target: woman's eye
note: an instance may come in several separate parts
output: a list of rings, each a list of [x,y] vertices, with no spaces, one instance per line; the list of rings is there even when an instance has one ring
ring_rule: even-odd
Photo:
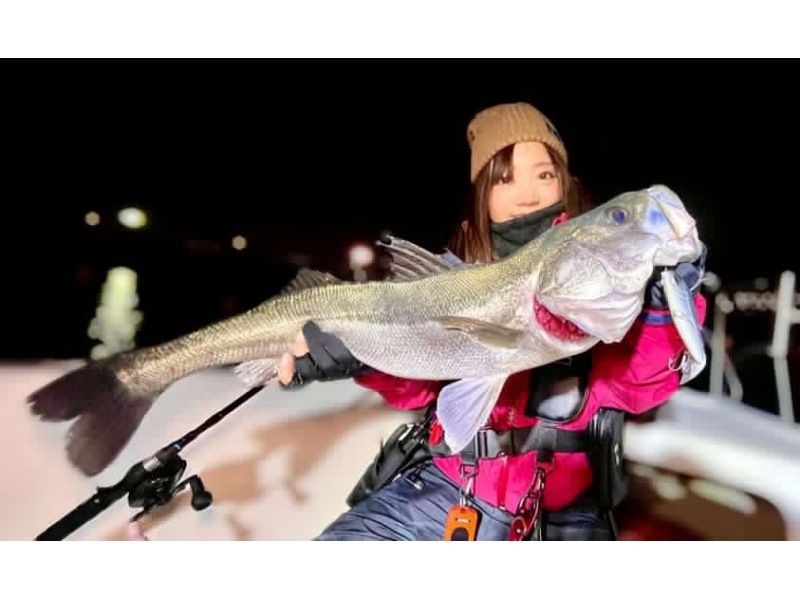
[[[539,174],[539,179],[546,179],[544,180],[551,179],[555,179],[556,177],[554,172],[550,171],[545,171]]]

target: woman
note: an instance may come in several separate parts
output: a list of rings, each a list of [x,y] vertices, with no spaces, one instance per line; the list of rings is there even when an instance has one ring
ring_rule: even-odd
[[[678,387],[680,374],[672,367],[685,348],[664,307],[658,281],[648,288],[646,309],[621,343],[596,345],[589,353],[509,377],[487,423],[473,443],[456,456],[443,449],[441,427],[434,421],[427,430],[430,455],[369,494],[332,523],[317,539],[491,539],[611,539],[616,537],[611,512],[621,495],[621,416],[645,412],[663,404]],[[487,262],[506,257],[553,226],[586,211],[573,189],[565,146],[552,123],[531,104],[517,103],[494,106],[477,114],[468,127],[473,193],[465,218],[451,240],[449,250],[465,262]],[[403,379],[363,368],[336,339],[310,324],[295,345],[294,355],[284,355],[279,377],[284,386],[295,386],[313,380],[355,375],[356,382],[379,393],[391,406],[409,411],[431,407],[444,382]],[[704,257],[695,264],[681,264],[676,270],[694,290],[702,274]],[[705,314],[705,301],[696,293],[695,300],[701,324]],[[568,322],[547,316],[546,323],[552,328],[569,327]]]

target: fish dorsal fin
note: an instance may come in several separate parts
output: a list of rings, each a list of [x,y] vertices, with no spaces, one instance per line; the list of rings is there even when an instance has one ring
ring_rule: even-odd
[[[465,265],[455,255],[448,251],[444,254],[440,255],[435,254],[409,241],[388,235],[384,235],[377,245],[383,248],[392,258],[388,280],[405,281],[418,279],[463,267]]]
[[[509,328],[501,325],[471,318],[455,316],[443,316],[435,319],[446,329],[464,332],[478,341],[493,348],[512,349],[518,349],[524,335],[522,330]]]
[[[465,448],[481,427],[485,425],[507,379],[506,373],[490,377],[459,380],[444,387],[438,395],[436,416],[445,433],[444,438],[451,452],[456,453]]]
[[[286,294],[310,288],[336,284],[341,284],[345,282],[329,273],[302,267],[298,271],[295,277],[281,292],[281,294]]]

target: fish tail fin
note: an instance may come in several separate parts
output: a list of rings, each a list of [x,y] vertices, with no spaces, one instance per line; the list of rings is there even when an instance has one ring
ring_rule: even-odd
[[[67,373],[31,394],[28,399],[31,411],[45,421],[64,421],[78,418],[68,431],[67,452],[70,462],[87,475],[95,475],[107,467],[116,457],[128,442],[155,400],[157,393],[150,395],[135,393],[118,378],[113,367],[116,360],[112,357],[106,360],[94,362]]]

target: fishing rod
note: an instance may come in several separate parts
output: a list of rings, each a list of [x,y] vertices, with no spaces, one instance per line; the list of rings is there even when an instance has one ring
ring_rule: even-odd
[[[260,385],[249,390],[180,438],[164,447],[151,456],[133,465],[119,482],[111,486],[98,488],[96,493],[38,535],[35,540],[62,540],[128,493],[129,506],[143,509],[130,520],[136,521],[157,506],[163,506],[188,485],[192,492],[191,506],[199,512],[212,504],[212,495],[205,489],[199,476],[195,475],[180,481],[186,469],[186,461],[179,456],[179,452],[206,430],[216,424],[265,387]]]

